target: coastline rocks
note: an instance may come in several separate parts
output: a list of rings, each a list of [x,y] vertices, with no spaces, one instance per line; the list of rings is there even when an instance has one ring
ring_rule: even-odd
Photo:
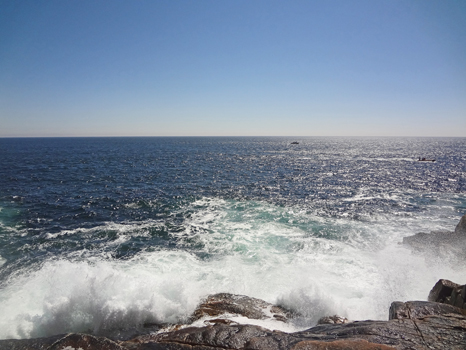
[[[396,349],[401,350],[442,349],[466,349],[466,316],[455,314],[445,315],[435,315],[418,318],[393,319],[388,321],[357,321],[347,324],[325,325],[317,326],[301,332],[289,333],[267,330],[258,326],[246,325],[237,325],[233,326],[217,325],[199,328],[191,327],[174,332],[150,336],[140,337],[137,343],[145,347],[134,347],[130,349],[169,349],[173,350],[198,349],[278,350],[317,349]]]

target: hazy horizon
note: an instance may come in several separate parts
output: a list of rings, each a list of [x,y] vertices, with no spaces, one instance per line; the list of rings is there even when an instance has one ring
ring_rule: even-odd
[[[0,0],[0,137],[85,137],[232,136],[337,137],[341,136],[372,137],[466,137],[466,2],[453,0],[373,1],[366,0],[294,1],[161,1],[83,1],[13,2]]]

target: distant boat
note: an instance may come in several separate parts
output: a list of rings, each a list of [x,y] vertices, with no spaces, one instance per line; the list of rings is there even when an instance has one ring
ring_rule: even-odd
[[[291,144],[298,144],[300,143],[296,141],[292,141],[294,142],[291,142]]]
[[[435,162],[435,159],[428,159],[419,157],[418,161],[429,162]]]

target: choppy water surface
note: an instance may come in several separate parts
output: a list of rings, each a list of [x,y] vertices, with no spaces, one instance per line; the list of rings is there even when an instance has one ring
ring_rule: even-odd
[[[224,292],[244,294],[288,307],[303,314],[290,325],[266,324],[271,329],[297,330],[312,326],[321,316],[335,313],[353,319],[387,319],[389,304],[395,300],[426,299],[428,291],[440,277],[465,283],[466,261],[452,263],[449,257],[416,255],[400,244],[402,238],[423,231],[452,230],[466,210],[466,138],[80,138],[52,139],[0,139],[0,338],[22,338],[43,336],[72,331],[91,331],[99,335],[110,331],[140,328],[144,323],[167,323],[185,321],[202,298],[211,293]],[[418,157],[436,158],[435,163],[417,162]]]

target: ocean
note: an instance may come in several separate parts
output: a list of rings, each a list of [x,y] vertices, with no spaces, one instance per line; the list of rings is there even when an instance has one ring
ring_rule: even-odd
[[[371,319],[386,320],[391,301],[426,300],[429,291],[440,277],[466,284],[466,262],[442,250],[435,254],[416,253],[401,243],[403,238],[419,232],[452,231],[466,210],[466,138],[171,137],[121,138],[0,138],[0,339],[40,337],[69,332],[89,332],[99,335],[123,336],[127,333],[154,331],[147,325],[189,322],[189,317],[201,300],[211,293],[225,292],[246,295],[284,306],[298,314],[290,323],[255,320],[256,324],[272,329],[294,331],[312,327],[321,316],[337,314],[353,320]],[[419,157],[434,158],[436,162],[418,162]]]

